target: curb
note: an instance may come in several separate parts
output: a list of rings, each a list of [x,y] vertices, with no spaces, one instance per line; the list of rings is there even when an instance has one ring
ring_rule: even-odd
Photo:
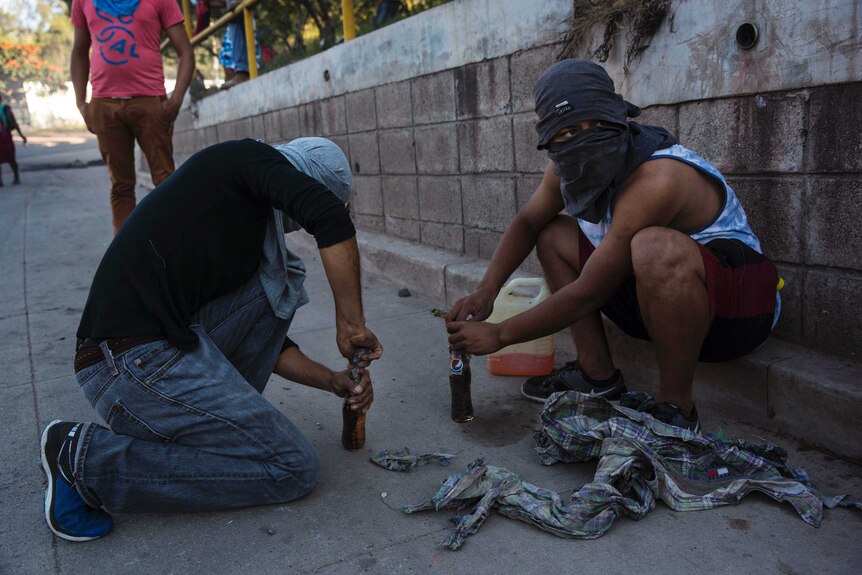
[[[862,363],[814,351],[798,345],[772,338],[755,352],[741,359],[720,363],[699,363],[695,379],[695,396],[702,412],[712,410],[726,416],[775,431],[786,433],[806,443],[852,460],[862,460],[862,428],[857,423],[858,414],[862,411]],[[385,235],[359,230],[357,236],[362,258],[363,277],[387,280],[424,296],[446,307],[468,294],[483,275],[489,262]],[[606,320],[608,337],[617,367],[623,369],[631,389],[658,390],[658,373],[650,343],[628,337]],[[288,236],[288,243],[302,253],[316,253],[314,238],[304,232],[297,232]],[[574,356],[575,352],[568,330],[555,334],[556,350],[561,357]],[[514,277],[529,277],[529,274],[516,273]]]

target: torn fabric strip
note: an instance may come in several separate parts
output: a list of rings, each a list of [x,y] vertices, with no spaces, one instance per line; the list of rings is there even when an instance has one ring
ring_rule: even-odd
[[[432,461],[437,463],[442,466],[447,466],[455,456],[451,454],[441,453],[417,454],[410,454],[409,449],[405,448],[400,451],[384,450],[377,453],[370,458],[372,462],[386,469],[394,471],[405,472],[417,466],[425,465]]]

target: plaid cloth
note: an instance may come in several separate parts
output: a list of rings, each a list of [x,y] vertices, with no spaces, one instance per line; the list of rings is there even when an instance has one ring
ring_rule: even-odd
[[[568,505],[556,493],[526,482],[507,470],[485,464],[483,459],[476,460],[462,473],[449,477],[431,500],[402,508],[408,513],[432,509],[469,508],[469,513],[454,518],[455,527],[443,544],[450,549],[458,549],[467,537],[478,530],[492,508],[503,515],[530,523],[557,536],[593,540],[604,534],[618,516],[624,515],[636,520],[645,516],[660,499],[676,511],[702,510],[737,503],[752,490],[761,491],[776,500],[789,502],[807,523],[819,527],[825,505],[830,508],[840,505],[862,508],[862,503],[845,496],[823,497],[814,488],[804,470],[787,468],[785,450],[772,444],[755,444],[739,439],[724,439],[712,434],[700,435],[662,423],[635,409],[613,405],[603,399],[574,392],[553,394],[547,401],[542,415],[543,429],[536,434],[536,449],[543,463],[599,461],[594,481],[572,492]],[[632,405],[645,398],[636,394],[625,403]]]
[[[416,466],[425,465],[430,462],[435,461],[441,466],[448,466],[450,462],[455,456],[451,454],[441,453],[418,454],[410,454],[408,447],[400,451],[383,450],[370,457],[370,461],[386,469],[394,471],[405,472]]]

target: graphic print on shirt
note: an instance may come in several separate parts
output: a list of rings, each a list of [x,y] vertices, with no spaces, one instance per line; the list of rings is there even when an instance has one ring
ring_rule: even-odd
[[[95,38],[99,45],[99,54],[106,63],[113,66],[120,66],[126,64],[133,59],[138,59],[137,46],[134,33],[127,26],[131,26],[134,21],[134,15],[114,17],[96,8],[96,16],[112,25],[104,28]]]

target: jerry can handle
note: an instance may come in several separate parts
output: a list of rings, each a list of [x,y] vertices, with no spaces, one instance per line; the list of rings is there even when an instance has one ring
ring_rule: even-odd
[[[514,278],[505,285],[503,290],[506,296],[512,295],[511,292],[520,287],[538,287],[540,291],[536,297],[537,300],[542,300],[548,297],[550,293],[546,283],[543,278]]]

